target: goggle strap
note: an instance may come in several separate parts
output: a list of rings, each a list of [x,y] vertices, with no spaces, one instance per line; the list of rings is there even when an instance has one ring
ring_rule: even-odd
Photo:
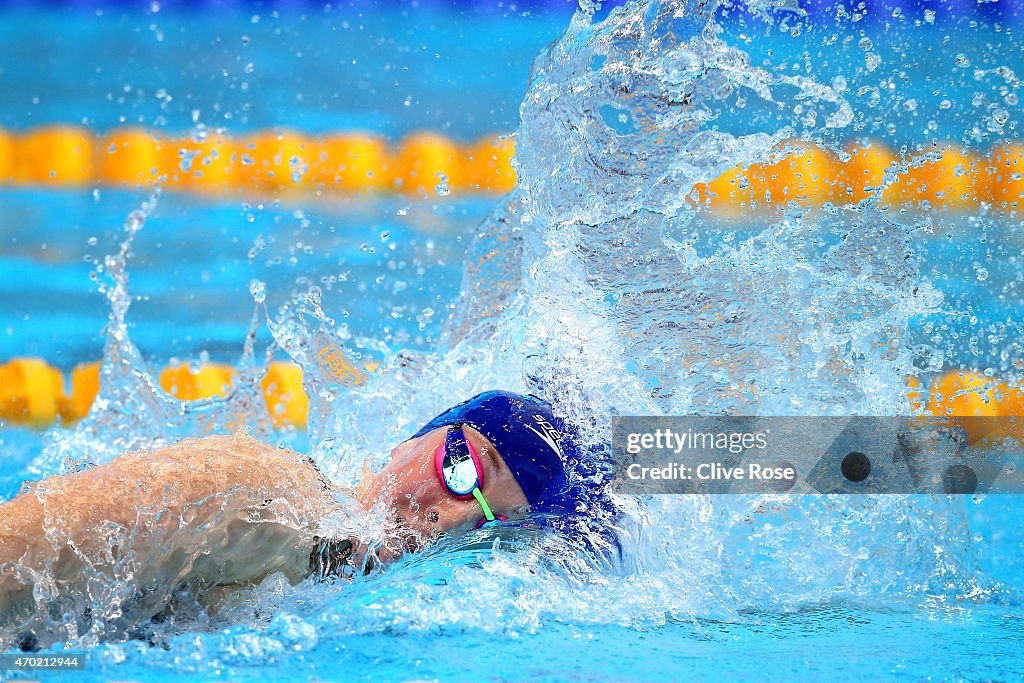
[[[490,522],[495,520],[495,516],[487,503],[479,487],[473,488],[472,494],[480,505],[484,514],[486,520]]]

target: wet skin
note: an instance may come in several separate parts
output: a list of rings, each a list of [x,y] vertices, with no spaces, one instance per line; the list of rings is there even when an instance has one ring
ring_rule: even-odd
[[[186,585],[198,596],[217,602],[226,589],[251,585],[278,571],[294,584],[310,575],[310,549],[314,546],[320,520],[337,508],[333,489],[305,456],[270,446],[244,434],[190,440],[151,452],[127,453],[108,463],[76,473],[47,478],[0,506],[0,627],[32,620],[31,574],[43,570],[68,579],[64,585],[68,591],[84,590],[74,580],[86,566],[112,576],[116,571],[110,554],[112,533],[120,554],[130,548],[137,564],[135,582],[146,585],[147,603],[137,605],[136,620],[149,618],[161,610],[176,587]],[[446,531],[472,527],[484,514],[475,498],[455,499],[437,478],[433,453],[443,442],[447,428],[440,428],[393,448],[389,465],[357,487],[357,498],[367,509],[381,502],[391,510],[382,548],[375,550],[380,561],[391,561]],[[466,427],[466,436],[479,453],[484,472],[482,491],[495,514],[512,516],[526,505],[526,498],[496,449],[476,431]],[[359,567],[366,553],[365,545],[354,539],[355,549],[351,561]]]

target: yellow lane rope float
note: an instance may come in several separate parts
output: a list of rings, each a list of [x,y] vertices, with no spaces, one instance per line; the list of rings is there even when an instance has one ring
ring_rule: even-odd
[[[902,157],[879,142],[851,143],[844,147],[842,156],[812,143],[793,141],[778,146],[765,162],[731,169],[713,181],[699,184],[692,194],[694,203],[720,216],[737,217],[770,211],[795,202],[806,208],[817,208],[829,203],[834,205],[855,204],[875,194],[884,208],[954,211],[975,211],[984,203],[1001,213],[1015,216],[1024,197],[1024,145],[1013,143],[993,147],[986,156],[950,143],[919,150]]]
[[[0,130],[0,182],[21,186],[142,188],[158,184],[169,190],[222,194],[232,191],[265,194],[292,192],[356,193],[391,192],[427,196],[456,192],[510,192],[517,180],[512,164],[515,143],[507,136],[491,135],[465,145],[435,133],[421,132],[409,135],[394,146],[371,134],[343,133],[313,136],[287,129],[259,131],[236,138],[206,131],[202,136],[174,136],[126,126],[98,136],[85,128],[56,124],[18,133]]]
[[[341,133],[313,136],[289,129],[264,130],[237,137],[206,131],[200,135],[178,136],[126,126],[99,135],[79,126],[51,125],[20,133],[0,131],[0,182],[29,186],[138,188],[158,184],[169,190],[222,194],[230,192],[269,194],[321,192],[326,194],[396,192],[419,196],[472,192],[506,193],[515,186],[514,142],[509,136],[491,135],[465,145],[433,132],[415,132],[393,145],[373,134]],[[1012,142],[995,146],[985,154],[946,142],[900,154],[878,142],[849,143],[840,154],[806,141],[781,143],[764,162],[731,169],[713,181],[699,184],[692,194],[694,203],[722,216],[742,216],[786,206],[793,201],[810,208],[831,204],[854,204],[876,193],[882,206],[970,212],[983,204],[1013,216],[1024,199],[1024,144]]]
[[[100,364],[96,362],[77,365],[71,372],[67,384],[60,370],[37,358],[16,358],[0,366],[0,423],[44,427],[59,420],[65,423],[73,422],[87,414],[100,388]],[[1014,385],[1002,380],[971,371],[953,370],[936,377],[926,389],[917,377],[907,378],[907,396],[910,407],[915,413],[925,412],[944,421],[951,421],[957,417],[1001,418],[1024,415],[1024,383]],[[274,426],[303,428],[306,424],[309,399],[303,389],[301,368],[291,362],[276,362],[270,364],[261,380],[261,386]],[[180,400],[198,400],[226,394],[234,383],[235,371],[231,366],[207,362],[201,366],[182,364],[167,367],[159,373],[159,385],[169,394]],[[993,438],[985,421],[963,422],[970,443]],[[1024,442],[1024,428],[1015,421],[1000,420],[991,422],[1006,432],[994,436],[1010,436]],[[377,365],[367,364],[366,369],[372,372]]]
[[[16,358],[0,366],[0,423],[43,428],[57,421],[71,423],[87,414],[100,389],[100,362],[79,364],[72,370],[67,383],[60,370],[37,358]],[[303,389],[301,368],[291,362],[276,362],[269,365],[260,382],[273,425],[278,428],[291,426],[301,428],[306,425],[309,400]],[[182,401],[192,401],[226,395],[231,388],[236,374],[232,366],[208,363],[197,367],[187,364],[173,365],[162,370],[158,376],[159,385],[170,395]],[[367,371],[375,370],[376,364],[365,364]]]

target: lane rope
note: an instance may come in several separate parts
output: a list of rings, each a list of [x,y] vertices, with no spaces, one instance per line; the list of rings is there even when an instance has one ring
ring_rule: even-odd
[[[217,133],[180,137],[136,128],[120,128],[101,134],[73,125],[43,126],[21,133],[0,130],[0,183],[16,186],[71,188],[145,188],[158,184],[166,190],[213,194],[242,193],[270,194],[323,192],[329,194],[387,192],[431,196],[459,193],[506,193],[515,186],[516,177],[512,162],[515,146],[510,136],[490,135],[470,143],[460,143],[433,132],[416,132],[392,145],[377,135],[344,132],[314,137],[292,130],[259,131],[237,138]]]
[[[65,379],[61,371],[38,358],[15,358],[0,366],[0,423],[41,428],[57,422],[70,424],[87,414],[100,388],[100,362],[78,364]],[[948,420],[955,416],[990,417],[1024,416],[1024,381],[1016,385],[969,370],[951,370],[935,377],[926,387],[917,376],[906,378],[906,394],[911,410],[916,414],[928,414],[937,419]],[[261,387],[275,428],[305,428],[310,400],[303,389],[301,368],[292,362],[274,362],[268,366],[261,380]],[[195,401],[225,394],[231,389],[236,373],[229,364],[207,363],[199,366],[185,363],[166,367],[158,374],[159,384],[168,394],[182,401]],[[973,443],[988,435],[973,432],[968,428],[968,440]],[[1024,429],[1016,424],[1015,438],[1024,441]],[[363,364],[367,371],[375,371],[377,364]],[[976,421],[977,429],[984,429],[984,421]]]
[[[15,186],[74,188],[145,188],[159,183],[165,190],[224,195],[234,193],[277,195],[292,193],[351,194],[391,192],[428,197],[463,193],[506,193],[515,187],[514,140],[508,135],[492,135],[464,144],[432,131],[415,132],[394,144],[372,134],[347,131],[313,137],[291,129],[262,130],[239,137],[210,132],[192,136],[177,136],[128,126],[99,134],[78,126],[53,125],[18,133],[0,130],[0,183]],[[880,142],[850,142],[838,153],[810,142],[792,141],[780,144],[764,162],[733,168],[711,181],[696,185],[689,198],[692,204],[720,217],[737,218],[774,212],[796,202],[806,209],[857,203],[876,194],[882,207],[950,211],[976,211],[983,203],[999,213],[1015,216],[1024,204],[1024,143],[1010,142],[991,147],[985,154],[951,143],[940,143],[901,155]]]

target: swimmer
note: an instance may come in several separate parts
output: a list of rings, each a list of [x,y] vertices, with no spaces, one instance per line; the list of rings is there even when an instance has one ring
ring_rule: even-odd
[[[126,453],[105,464],[37,482],[0,507],[0,635],[17,632],[22,649],[35,649],[44,643],[38,629],[38,595],[60,600],[83,592],[98,574],[113,584],[129,580],[126,609],[136,624],[164,611],[176,591],[185,590],[209,610],[230,590],[253,585],[278,572],[294,585],[306,579],[369,572],[381,562],[390,562],[444,532],[467,529],[536,511],[553,514],[575,508],[567,483],[565,463],[578,455],[566,428],[541,398],[490,390],[442,413],[392,450],[389,464],[357,487],[355,497],[366,510],[384,502],[391,513],[380,545],[371,549],[361,538],[322,538],[321,521],[340,510],[338,491],[306,456],[268,445],[243,433],[186,440],[156,451]]]

